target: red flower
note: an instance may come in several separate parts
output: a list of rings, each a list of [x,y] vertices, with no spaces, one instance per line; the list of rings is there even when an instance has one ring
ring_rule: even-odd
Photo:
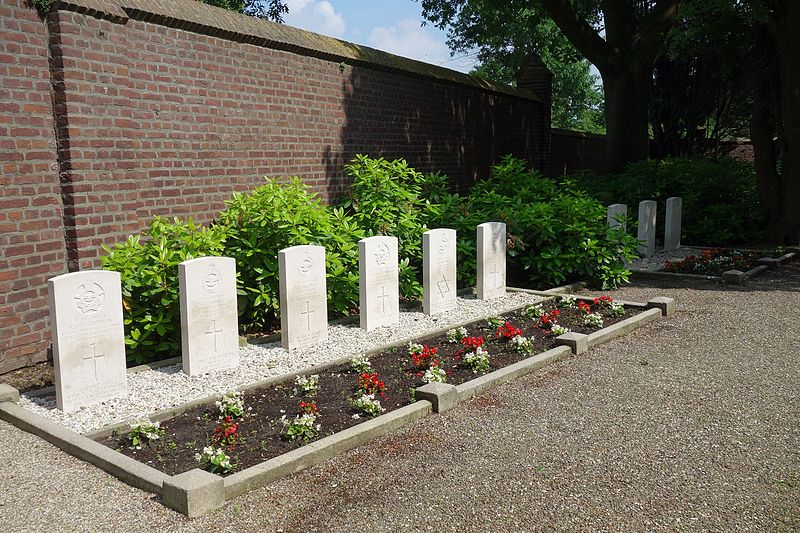
[[[580,301],[579,303],[578,301],[578,308],[581,313],[587,313],[585,314],[591,313],[591,307],[589,304],[584,301]]]
[[[358,388],[368,394],[378,394],[382,397],[384,397],[385,385],[384,381],[380,380],[377,373],[370,374],[366,373],[363,373],[358,376]]]
[[[522,330],[513,326],[510,321],[506,321],[502,326],[498,327],[496,333],[496,337],[501,338],[510,339],[514,337],[522,334]]]
[[[598,297],[593,300],[593,305],[600,307],[610,307],[613,301],[613,298],[606,295],[601,295],[603,296]]]
[[[312,401],[313,402],[300,401],[299,405],[299,409],[301,414],[311,414],[317,416],[319,412],[316,402]]]
[[[220,445],[226,445],[233,446],[237,444],[239,440],[238,429],[238,425],[234,422],[232,420],[230,416],[226,416],[218,425],[215,429],[214,433],[213,440]]]
[[[423,346],[422,352],[416,353],[412,353],[410,357],[413,366],[417,369],[423,369],[429,367],[431,361],[437,353],[437,348],[431,348],[427,346]]]
[[[463,348],[462,352],[472,351],[476,351],[478,347],[481,347],[485,342],[484,337],[464,337],[461,341]]]

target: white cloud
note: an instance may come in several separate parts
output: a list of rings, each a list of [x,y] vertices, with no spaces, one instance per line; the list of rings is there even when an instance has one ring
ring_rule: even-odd
[[[442,37],[438,39],[425,28],[420,26],[420,22],[412,19],[404,19],[391,26],[381,26],[373,28],[369,34],[368,43],[372,47],[398,55],[430,63],[465,72],[471,69],[475,62],[474,58],[468,58],[459,59],[450,57],[450,52]]]
[[[289,9],[289,13],[284,17],[287,24],[293,26],[332,37],[340,37],[344,34],[346,26],[344,19],[341,14],[337,13],[331,3],[326,0],[317,1],[315,0],[288,0],[287,5]]]

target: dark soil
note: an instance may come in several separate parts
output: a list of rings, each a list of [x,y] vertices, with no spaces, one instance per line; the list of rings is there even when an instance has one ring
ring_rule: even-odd
[[[293,396],[294,376],[268,388],[252,390],[243,394],[246,416],[238,421],[239,445],[225,448],[239,471],[304,445],[301,441],[287,441],[281,437],[283,415],[290,419],[299,413],[298,403],[302,400],[315,401],[321,414],[317,420],[322,426],[318,439],[358,424],[369,418],[366,414],[354,419],[356,412],[349,403],[357,388],[357,374],[346,364],[319,373],[319,391],[314,398]],[[198,467],[195,455],[211,442],[218,422],[218,409],[212,403],[190,410],[161,424],[166,433],[161,439],[140,450],[131,449],[127,435],[114,435],[100,441],[106,445],[172,475]],[[389,350],[371,357],[372,368],[385,383],[385,397],[380,400],[387,412],[413,403],[413,389],[422,385],[421,374],[411,366],[406,347]],[[449,343],[445,334],[421,339],[420,344],[437,348],[440,365],[446,372],[448,383],[457,385],[479,376],[459,361],[460,344]],[[512,349],[507,340],[495,338],[496,329],[484,320],[466,326],[469,336],[483,336],[486,340],[484,347],[490,354],[491,372],[529,357]],[[522,329],[524,335],[534,341],[536,354],[555,347],[555,341],[520,311],[504,316],[515,326]],[[558,323],[576,332],[589,333],[597,329],[579,326],[579,311],[561,309]],[[611,318],[604,315],[604,327],[639,313],[640,309],[627,309],[623,317]]]
[[[0,375],[0,383],[7,384],[17,389],[21,392],[26,392],[54,385],[54,371],[51,362],[44,362],[28,367],[22,368]]]

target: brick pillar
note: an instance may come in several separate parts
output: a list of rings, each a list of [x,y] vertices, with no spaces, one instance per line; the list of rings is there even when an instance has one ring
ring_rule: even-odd
[[[519,88],[528,89],[535,93],[542,103],[543,126],[540,130],[539,146],[540,146],[538,166],[542,171],[547,172],[549,168],[552,91],[552,82],[553,74],[536,54],[530,53],[523,61],[516,75],[516,81]]]

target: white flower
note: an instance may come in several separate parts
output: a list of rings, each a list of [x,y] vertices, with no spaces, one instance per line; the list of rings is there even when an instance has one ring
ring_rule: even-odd
[[[429,383],[438,382],[442,383],[446,382],[446,372],[438,366],[432,366],[426,370],[422,378],[424,383]]]
[[[558,336],[563,335],[567,333],[569,333],[569,329],[563,326],[556,324],[555,324],[551,327],[550,331],[553,336]]]
[[[459,343],[463,338],[467,337],[468,333],[465,327],[458,327],[460,328],[451,329],[447,331],[447,336],[448,342],[453,343]]]
[[[560,303],[564,306],[562,307],[570,309],[577,307],[577,297],[570,295],[564,295],[559,298]]]
[[[409,342],[408,347],[408,352],[409,354],[420,353],[423,351],[424,347],[420,344],[412,342]]]
[[[602,327],[603,323],[602,316],[597,313],[588,313],[583,316],[583,325],[586,326],[598,327]]]
[[[537,304],[528,307],[524,309],[525,314],[529,317],[534,318],[538,318],[542,316],[545,312],[541,304]]]

